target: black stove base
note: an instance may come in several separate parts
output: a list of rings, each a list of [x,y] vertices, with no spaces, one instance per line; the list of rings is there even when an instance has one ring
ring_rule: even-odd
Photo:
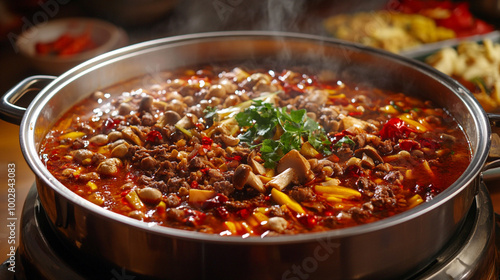
[[[36,188],[34,185],[28,195],[23,210],[21,225],[21,244],[16,253],[16,262],[15,273],[9,270],[9,262],[5,261],[0,267],[0,279],[11,280],[47,280],[70,279],[75,280],[124,279],[129,280],[146,279],[142,276],[134,274],[109,264],[104,264],[97,266],[89,262],[70,249],[65,247],[51,227],[37,197]],[[447,279],[472,279],[491,280],[498,279],[497,250],[500,246],[500,217],[495,224],[495,216],[489,195],[485,186],[481,185],[480,190],[462,228],[443,250],[425,269],[414,275],[408,275],[407,280],[424,279],[428,280]]]

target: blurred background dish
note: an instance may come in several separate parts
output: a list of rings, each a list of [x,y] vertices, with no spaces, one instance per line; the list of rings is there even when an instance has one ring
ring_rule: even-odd
[[[482,36],[475,36],[460,40],[451,40],[427,45],[414,51],[402,52],[402,55],[424,62],[436,68],[436,69],[453,78],[469,89],[482,106],[485,111],[489,113],[500,113],[500,31],[495,31]]]
[[[106,1],[94,0],[89,0],[85,1],[81,1],[80,5],[91,14],[108,20],[124,26],[132,26],[149,24],[165,17],[177,4],[178,0],[110,0]]]
[[[58,75],[81,63],[98,55],[126,45],[128,40],[127,34],[120,28],[110,23],[98,19],[86,18],[63,18],[36,25],[27,30],[20,35],[16,43],[16,46],[21,54],[26,58],[33,67],[45,74],[51,74]]]
[[[476,13],[482,17],[491,21],[497,24],[500,23],[500,1],[498,0],[469,0],[470,6],[471,6],[471,10]]]
[[[359,43],[372,47],[379,48],[398,53],[419,48],[430,44],[447,40],[460,39],[490,33],[496,30],[494,26],[476,17],[470,10],[469,2],[445,0],[441,1],[395,0],[391,0],[378,10],[360,11],[352,13],[344,13],[328,16],[323,23],[326,32],[336,38]]]

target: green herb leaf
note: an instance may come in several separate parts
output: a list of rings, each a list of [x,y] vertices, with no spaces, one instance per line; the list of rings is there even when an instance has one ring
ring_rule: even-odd
[[[217,108],[215,107],[207,106],[203,111],[204,115],[205,113],[204,118],[207,119],[212,119],[214,121],[218,121],[215,119],[217,115]]]
[[[331,154],[330,148],[331,143],[328,139],[324,130],[317,122],[307,116],[307,111],[303,109],[287,111],[285,107],[281,108],[276,108],[272,104],[264,102],[260,100],[254,100],[250,107],[237,114],[235,118],[239,125],[245,131],[237,137],[243,142],[256,146],[260,146],[260,150],[266,167],[273,168],[283,155],[294,149],[299,150],[305,141],[309,141],[314,148],[325,155]],[[282,132],[279,140],[272,140],[278,129]]]
[[[261,147],[261,151],[262,157],[264,160],[264,166],[267,168],[273,168],[273,170],[276,166],[276,163],[280,160],[283,155],[282,149],[281,142],[270,140],[272,139],[265,139],[262,143]]]
[[[345,136],[341,139],[336,143],[335,143],[334,147],[337,148],[341,147],[343,144],[347,144],[351,146],[351,147],[355,146],[355,142],[348,137],[349,136]]]
[[[332,151],[328,148],[331,146],[331,141],[327,138],[326,134],[323,129],[322,127],[321,129],[310,132],[308,136],[308,141],[317,151],[321,152],[326,155],[332,155]]]

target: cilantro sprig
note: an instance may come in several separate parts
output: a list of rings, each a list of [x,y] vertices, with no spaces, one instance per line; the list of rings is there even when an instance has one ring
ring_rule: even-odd
[[[294,149],[299,150],[304,142],[307,141],[319,152],[327,155],[331,154],[330,148],[331,144],[323,128],[315,121],[307,116],[307,111],[303,109],[287,111],[285,107],[281,108],[277,108],[270,103],[266,103],[261,100],[254,100],[251,106],[234,116],[240,126],[246,130],[237,137],[242,141],[249,144],[254,147],[259,146],[263,158],[265,162],[264,166],[270,168],[274,168],[283,155]],[[281,136],[276,140],[273,139],[277,133]]]
[[[208,106],[203,110],[204,116],[204,118],[207,119],[214,121],[217,121],[216,116],[217,118],[217,109],[216,107]]]
[[[348,137],[349,136],[345,136],[342,138],[334,144],[334,148],[339,148],[344,144],[350,145],[352,149],[355,145],[355,142]]]

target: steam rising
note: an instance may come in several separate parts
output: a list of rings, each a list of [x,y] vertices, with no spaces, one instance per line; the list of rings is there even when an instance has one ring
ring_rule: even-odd
[[[294,1],[286,0],[263,0],[255,1],[233,0],[213,0],[211,1],[180,1],[180,2],[174,17],[165,28],[169,28],[175,35],[201,32],[229,30],[257,30],[280,31],[299,31],[305,28],[309,29],[308,31],[318,31],[318,29],[314,30],[310,30],[311,26],[303,26],[308,24],[302,18],[306,13],[307,5],[307,0],[298,0]]]
[[[331,0],[336,4],[329,4],[329,10],[321,11],[321,1],[305,0],[258,0],[254,1],[236,0],[218,0],[202,1],[187,0],[179,2],[175,11],[167,21],[151,29],[151,33],[158,37],[216,31],[258,30],[295,32],[320,35],[324,35],[321,18],[332,14],[353,12],[353,6],[357,9],[372,9],[381,6],[379,2],[385,1],[364,1],[360,0],[346,1]],[[399,74],[399,70],[389,69],[396,66],[388,64],[383,67],[385,72],[393,75],[373,75],[373,67],[358,67],[364,63],[378,63],[374,61],[369,62],[359,58],[350,57],[356,50],[349,47],[340,47],[332,53],[322,47],[305,49],[298,53],[289,49],[283,43],[283,48],[272,57],[268,59],[266,65],[271,67],[285,65],[290,61],[297,66],[309,66],[313,69],[322,69],[327,68],[337,73],[339,78],[346,77],[362,80],[366,84],[386,85],[394,83],[394,76]],[[263,61],[253,61],[253,57],[245,57],[250,67]],[[299,54],[303,59],[303,65],[297,65]],[[238,48],[241,46],[235,45],[230,48]],[[409,88],[412,82],[406,82]]]
[[[267,9],[264,11],[265,15],[264,20],[259,24],[262,24],[261,29],[265,29],[269,30],[278,31],[299,30],[298,24],[300,15],[302,15],[305,10],[305,1],[303,0],[296,1],[276,0],[269,0],[267,4]]]

